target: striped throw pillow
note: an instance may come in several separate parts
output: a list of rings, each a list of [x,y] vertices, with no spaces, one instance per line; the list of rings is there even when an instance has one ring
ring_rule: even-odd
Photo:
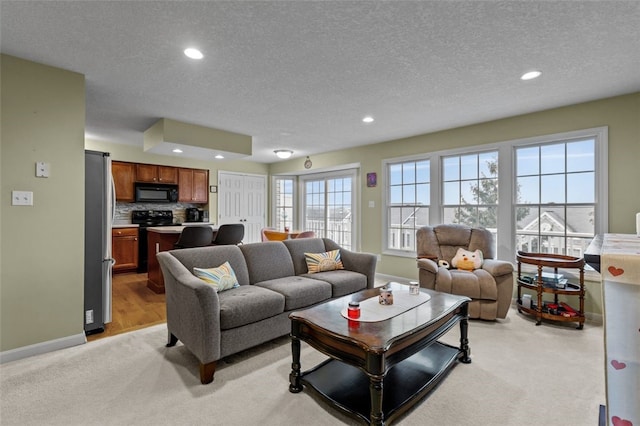
[[[216,268],[200,268],[194,267],[194,275],[211,285],[216,289],[216,292],[220,292],[232,288],[239,287],[239,284],[236,275],[228,261]]]
[[[307,265],[309,274],[326,271],[345,269],[341,260],[340,251],[337,249],[323,253],[305,253],[305,258]]]

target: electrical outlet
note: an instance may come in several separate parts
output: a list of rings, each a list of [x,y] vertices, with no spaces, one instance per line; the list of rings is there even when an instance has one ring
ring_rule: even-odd
[[[33,191],[12,191],[12,205],[17,206],[33,206]]]
[[[94,321],[94,311],[92,310],[87,310],[85,313],[85,324],[92,324]]]

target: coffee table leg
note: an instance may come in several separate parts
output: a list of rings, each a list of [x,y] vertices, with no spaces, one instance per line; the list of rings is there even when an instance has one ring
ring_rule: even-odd
[[[300,340],[296,337],[291,336],[292,360],[292,370],[289,377],[290,381],[289,389],[291,393],[299,393],[304,389],[300,383],[300,370],[301,372],[300,355],[301,347]]]
[[[384,425],[384,415],[382,411],[383,393],[383,380],[384,376],[375,376],[371,375],[370,378],[370,392],[371,406],[370,425]]]
[[[461,355],[459,359],[461,362],[467,364],[472,362],[470,355],[470,350],[468,336],[468,303],[463,306],[462,313],[463,318],[460,322],[460,347]]]

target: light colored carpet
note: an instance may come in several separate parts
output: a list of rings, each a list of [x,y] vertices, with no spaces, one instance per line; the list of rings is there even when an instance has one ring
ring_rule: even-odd
[[[286,337],[233,356],[220,363],[213,384],[199,384],[197,360],[181,345],[165,349],[166,328],[164,324],[133,332],[103,339],[83,345],[4,364],[0,368],[0,424],[6,425],[296,425],[300,423],[318,425],[355,424],[352,420],[311,396],[306,390],[298,394],[289,394],[290,346]],[[471,321],[469,335],[473,361],[470,365],[458,364],[437,388],[396,423],[402,425],[535,425],[550,424],[597,425],[599,404],[605,404],[602,326],[587,323],[582,331],[574,329],[572,325],[554,325],[548,322],[536,327],[532,321],[511,310],[507,320],[496,322]],[[325,357],[303,343],[302,366],[305,370],[322,361]],[[457,326],[442,339],[456,345],[459,333]]]

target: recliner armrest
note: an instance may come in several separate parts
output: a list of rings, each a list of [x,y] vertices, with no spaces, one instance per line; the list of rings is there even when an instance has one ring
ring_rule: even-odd
[[[438,270],[438,266],[437,263],[429,258],[418,258],[417,261],[417,266],[419,269],[423,269],[434,274],[436,274]]]
[[[493,276],[499,276],[507,274],[513,273],[514,268],[512,263],[505,261],[493,259],[485,259],[483,263],[482,268],[488,272]]]

